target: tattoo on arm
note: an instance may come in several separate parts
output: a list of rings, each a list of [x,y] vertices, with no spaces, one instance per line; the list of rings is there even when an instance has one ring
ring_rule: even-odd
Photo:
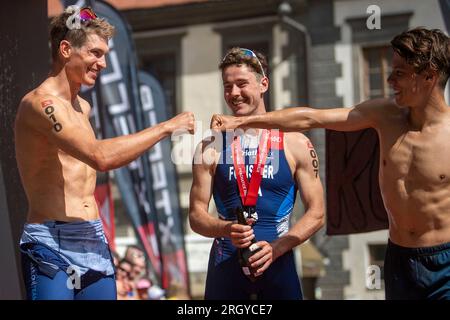
[[[319,164],[316,152],[315,151],[313,146],[309,140],[307,142],[307,146],[309,150],[309,153],[312,159],[312,165],[314,169],[315,177],[318,178],[319,176]]]
[[[52,100],[45,100],[41,102],[41,105],[44,110],[45,113],[48,117],[53,123],[53,128],[56,132],[60,132],[62,130],[62,126],[57,120],[54,114],[55,109],[54,109]]]

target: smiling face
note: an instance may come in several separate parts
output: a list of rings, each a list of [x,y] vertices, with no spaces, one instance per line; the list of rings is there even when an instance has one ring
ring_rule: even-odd
[[[430,85],[431,85],[426,71],[419,73],[416,72],[413,66],[407,63],[405,59],[401,57],[398,53],[394,52],[392,62],[392,72],[388,78],[388,82],[391,86],[394,92],[395,100],[398,105],[402,107],[415,107],[419,105],[423,105],[424,101],[426,100],[429,93]]]
[[[243,63],[242,65],[230,65],[223,70],[222,75],[224,90],[224,98],[228,106],[232,111],[235,116],[245,116],[265,112],[265,108],[263,98],[263,94],[268,90],[268,81],[267,77],[258,76],[253,70]]]
[[[442,30],[419,27],[404,32],[394,37],[391,42],[392,49],[394,50],[392,65],[392,72],[388,80],[394,91],[396,103],[400,106],[413,108],[428,105],[432,96],[439,96],[443,97],[445,85],[449,77],[450,71],[450,38],[441,31]]]
[[[88,86],[92,86],[94,85],[100,71],[106,67],[105,55],[109,50],[107,40],[95,34],[89,34],[86,39],[85,43],[79,48],[73,46],[67,41],[63,41],[61,44],[62,55],[66,57],[65,69],[70,80],[76,83]]]

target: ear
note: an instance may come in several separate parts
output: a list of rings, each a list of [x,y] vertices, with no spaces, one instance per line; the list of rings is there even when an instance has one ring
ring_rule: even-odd
[[[428,70],[426,71],[425,72],[425,80],[428,82],[435,82],[438,77],[438,75],[436,71],[434,70]]]
[[[59,47],[59,51],[62,57],[67,59],[68,58],[69,58],[72,52],[72,48],[70,42],[66,40],[62,40],[60,43]]]
[[[261,93],[265,93],[268,90],[269,86],[269,81],[268,77],[263,77],[260,82]]]

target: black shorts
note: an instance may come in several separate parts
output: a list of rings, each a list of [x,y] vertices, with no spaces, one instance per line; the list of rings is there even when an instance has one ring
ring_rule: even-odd
[[[416,248],[408,248],[397,245],[393,243],[389,240],[386,252],[384,274],[385,272],[385,283],[386,299],[390,300],[421,299],[427,299],[438,300],[436,299],[450,300],[450,243],[430,247]]]

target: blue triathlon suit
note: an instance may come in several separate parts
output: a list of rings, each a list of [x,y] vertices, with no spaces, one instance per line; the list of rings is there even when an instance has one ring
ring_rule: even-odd
[[[101,221],[98,219],[93,221],[71,222],[46,221],[42,223],[29,223],[25,224],[20,243],[20,248],[22,255],[22,268],[28,300],[116,300],[116,287],[112,257],[106,238],[104,234]]]
[[[215,238],[210,253],[205,292],[205,299],[227,299],[240,300],[257,299],[261,300],[276,299],[302,299],[302,292],[292,250],[277,259],[255,282],[251,282],[244,274],[238,262],[237,251],[229,238]],[[259,194],[256,205],[258,220],[253,227],[256,241],[264,240],[270,243],[288,231],[289,227],[289,219],[295,202],[297,187],[284,153],[283,132],[273,131],[271,147],[264,169]],[[219,162],[216,167],[213,185],[213,195],[220,218],[226,220],[236,220],[235,209],[242,205],[233,165],[231,147],[232,135],[223,133],[223,147]],[[243,148],[247,174],[252,171],[256,156],[257,145],[255,149]]]
[[[414,248],[403,247],[396,244],[389,240],[387,248],[384,268],[386,300],[420,300],[424,299],[431,300],[450,300],[450,243],[430,247]]]

